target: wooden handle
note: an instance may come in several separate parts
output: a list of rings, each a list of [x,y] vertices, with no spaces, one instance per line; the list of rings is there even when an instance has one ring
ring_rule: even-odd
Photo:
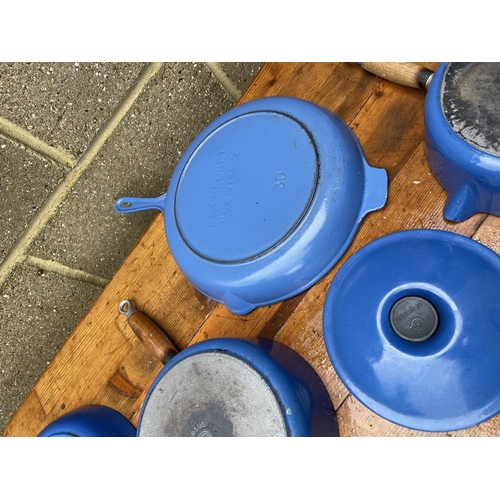
[[[374,74],[392,82],[415,88],[420,88],[427,89],[434,73],[433,71],[417,63],[399,63],[377,62],[362,62],[361,65],[364,69]]]
[[[172,357],[179,352],[173,343],[163,331],[144,313],[135,309],[130,300],[125,300],[120,303],[119,311],[127,316],[128,322],[134,332],[141,341],[148,349],[162,364],[166,364]]]

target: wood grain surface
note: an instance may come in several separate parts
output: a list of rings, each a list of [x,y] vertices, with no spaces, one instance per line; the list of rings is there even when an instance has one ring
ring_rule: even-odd
[[[381,79],[353,63],[265,63],[239,102],[275,95],[299,97],[328,108],[344,120],[357,136],[369,164],[387,170],[389,178],[388,201],[383,209],[369,214],[363,221],[349,249],[336,266],[312,288],[286,301],[257,309],[245,316],[232,315],[225,307],[195,293],[174,262],[164,236],[162,214],[156,217],[97,301],[71,335],[43,374],[4,430],[4,436],[34,436],[58,416],[85,404],[103,404],[116,409],[136,425],[143,397],[163,364],[152,356],[134,334],[118,307],[122,299],[129,299],[165,331],[179,349],[208,338],[257,336],[273,338],[293,348],[313,366],[327,387],[336,409],[341,436],[500,436],[500,416],[464,431],[443,434],[418,432],[395,425],[375,415],[352,396],[337,376],[325,350],[321,322],[323,304],[329,285],[340,267],[354,252],[374,239],[396,231],[418,228],[444,229],[470,237],[500,253],[500,218],[479,214],[462,223],[450,223],[441,216],[446,195],[429,170],[423,148],[424,129],[423,114],[425,91],[401,86]],[[421,63],[434,70],[438,63]]]

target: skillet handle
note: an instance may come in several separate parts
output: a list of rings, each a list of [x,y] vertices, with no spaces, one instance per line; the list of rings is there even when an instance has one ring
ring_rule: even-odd
[[[383,62],[363,62],[359,64],[367,71],[392,82],[415,88],[422,88],[426,90],[430,84],[434,72],[420,64],[407,62],[403,63]]]
[[[166,193],[156,198],[123,197],[119,199],[115,202],[114,207],[115,211],[122,214],[154,209],[159,210],[163,212],[165,203]]]
[[[365,186],[363,199],[360,211],[360,220],[368,213],[380,209],[384,207],[387,200],[387,194],[388,178],[386,170],[382,168],[376,168],[369,166],[364,160],[365,168]]]

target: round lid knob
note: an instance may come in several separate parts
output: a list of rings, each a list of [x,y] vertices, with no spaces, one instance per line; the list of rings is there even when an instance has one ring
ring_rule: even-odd
[[[413,342],[422,342],[429,339],[436,331],[438,327],[439,321],[438,313],[432,303],[423,297],[415,296],[406,296],[395,302],[390,311],[389,316],[390,325],[396,334],[405,340]]]

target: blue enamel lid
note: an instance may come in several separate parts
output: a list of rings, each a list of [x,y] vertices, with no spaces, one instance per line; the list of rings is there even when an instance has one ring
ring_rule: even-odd
[[[326,349],[337,374],[353,395],[376,414],[396,424],[422,431],[452,431],[469,427],[489,419],[500,411],[500,371],[497,366],[500,356],[500,256],[476,241],[450,232],[434,230],[409,230],[385,236],[368,244],[353,255],[338,272],[326,296],[323,317],[323,327]]]
[[[385,170],[372,168],[366,162],[357,140],[345,123],[330,111],[304,100],[285,97],[270,97],[256,100],[237,106],[214,121],[199,134],[181,158],[172,176],[167,192],[155,199],[122,198],[115,203],[116,211],[122,213],[154,208],[164,211],[166,237],[174,259],[189,281],[200,291],[209,297],[223,303],[235,314],[246,314],[256,307],[284,300],[308,288],[324,275],[337,261],[348,247],[364,215],[383,206],[387,196],[387,176]]]

